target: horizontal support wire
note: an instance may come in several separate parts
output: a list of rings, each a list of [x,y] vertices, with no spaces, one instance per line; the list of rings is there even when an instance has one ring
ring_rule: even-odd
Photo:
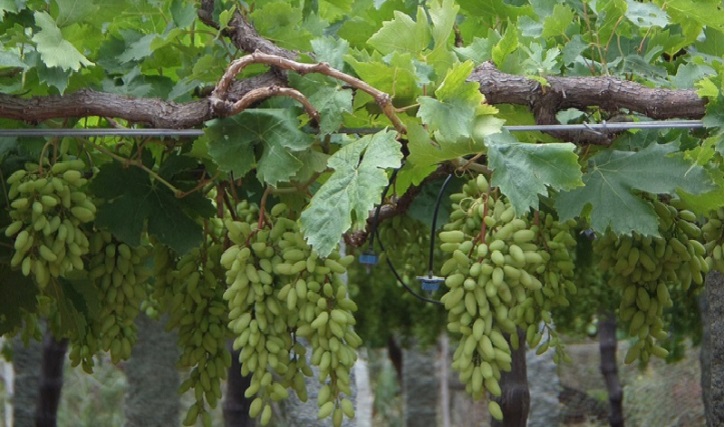
[[[0,129],[0,138],[7,137],[89,137],[93,136],[162,137],[197,137],[204,134],[203,129],[166,129],[158,128],[136,129],[110,128],[78,129],[21,129]],[[700,128],[704,127],[702,120],[664,120],[662,121],[628,122],[605,122],[594,124],[527,125],[505,126],[502,127],[510,132],[535,131],[587,131],[597,133],[610,133],[633,129],[664,129],[687,128]],[[361,129],[355,130],[349,129],[346,133],[373,133],[382,129]]]

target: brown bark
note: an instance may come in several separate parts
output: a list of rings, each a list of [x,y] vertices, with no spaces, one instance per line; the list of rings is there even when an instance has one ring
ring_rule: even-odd
[[[692,90],[651,89],[638,84],[609,77],[546,77],[550,86],[542,87],[538,81],[501,72],[490,61],[480,65],[468,79],[480,84],[480,90],[491,104],[515,104],[529,106],[540,124],[556,124],[556,113],[564,109],[596,107],[613,112],[623,109],[643,114],[654,119],[683,118],[697,119],[703,117],[705,102]],[[204,121],[226,113],[212,109],[209,98],[182,104],[156,99],[137,99],[98,92],[87,89],[66,95],[37,97],[26,99],[0,93],[0,117],[34,123],[54,118],[79,118],[93,116],[117,118],[158,128],[192,128],[200,126]],[[273,55],[283,60],[295,59],[299,54],[281,48],[262,38],[238,10],[222,33],[239,49],[246,52]],[[285,72],[273,63],[269,73],[240,81],[235,80],[222,100],[228,103],[237,102],[246,94],[255,89],[287,86]],[[613,136],[591,133],[558,131],[549,133],[560,139],[583,143],[607,144]],[[213,18],[214,0],[202,0],[198,13],[201,21],[215,28],[220,28]],[[353,77],[339,73],[333,77],[347,81]],[[363,82],[355,88],[364,89]],[[390,99],[387,95],[380,98]]]
[[[387,346],[388,356],[396,372],[399,385],[403,383],[403,353],[402,349],[393,336],[389,336]]]
[[[702,395],[705,411],[706,427],[722,427],[724,418],[723,413],[723,286],[723,274],[713,270],[706,276],[704,292],[701,297],[701,312],[703,327],[703,333],[700,357]]]
[[[701,119],[705,112],[705,101],[697,96],[694,90],[652,89],[638,84],[609,77],[548,77],[549,87],[543,88],[538,82],[522,76],[511,75],[498,71],[492,63],[487,62],[478,67],[468,79],[480,83],[480,90],[491,104],[508,104],[525,105],[531,108],[539,124],[556,124],[556,113],[567,108],[581,108],[595,107],[614,112],[622,109],[643,114],[653,119]],[[85,89],[71,94],[34,97],[27,99],[0,93],[0,117],[28,122],[39,122],[54,118],[77,118],[95,116],[119,118],[159,128],[192,128],[200,126],[203,122],[215,116],[208,99],[204,99],[187,103],[178,103],[148,98],[132,98]],[[275,71],[241,81],[235,81],[226,96],[225,101],[236,102],[252,90],[266,87],[286,85],[284,77]],[[560,131],[548,133],[565,140],[601,144],[610,141],[611,136],[577,132]]]
[[[229,38],[236,47],[244,51],[249,53],[257,51],[289,59],[293,59],[297,57],[296,53],[280,48],[270,41],[263,38],[258,34],[256,30],[244,17],[238,8],[234,13],[232,18],[225,29],[223,29],[222,34]],[[220,29],[218,23],[213,20],[214,0],[202,0],[197,14],[202,22],[214,28]]]
[[[491,421],[491,427],[526,427],[530,406],[530,398],[527,375],[526,362],[526,338],[523,330],[518,330],[520,344],[518,349],[512,351],[512,367],[511,371],[502,373],[499,383],[502,390],[502,395],[495,399],[499,404],[503,413],[503,421],[498,421],[492,418]]]
[[[607,312],[602,318],[599,323],[600,365],[600,370],[604,378],[608,394],[610,406],[609,415],[609,422],[612,427],[624,427],[623,404],[623,390],[618,377],[617,370],[617,359],[616,318],[614,312]]]
[[[254,421],[249,415],[249,408],[251,401],[245,397],[244,393],[249,386],[251,380],[249,376],[245,377],[241,376],[241,365],[239,361],[240,350],[233,350],[231,340],[228,344],[228,349],[232,355],[232,365],[228,368],[227,385],[223,405],[223,415],[225,427],[254,427]]]
[[[500,72],[492,62],[485,62],[477,67],[468,79],[480,84],[480,89],[489,104],[508,104],[523,105],[530,108],[536,119],[538,125],[558,124],[556,117],[557,112],[571,108],[585,110],[590,107],[597,107],[608,112],[615,113],[623,110],[642,114],[652,119],[660,120],[677,118],[684,119],[701,119],[705,113],[705,101],[693,90],[685,90],[650,88],[637,83],[608,76],[594,77],[545,77],[550,86],[544,87],[538,82],[523,76],[518,76]],[[599,144],[608,144],[611,140],[613,135],[597,135],[590,132],[553,131],[548,133],[557,138],[575,142]]]
[[[57,424],[57,412],[60,400],[63,383],[63,370],[68,343],[69,342],[65,339],[59,341],[55,339],[50,331],[46,331],[43,344],[43,353],[41,369],[41,375],[39,379],[39,388],[38,399],[36,407],[36,427],[55,427]]]
[[[205,99],[184,103],[178,103],[150,98],[133,98],[85,89],[66,95],[55,95],[24,98],[0,93],[0,117],[27,122],[36,123],[55,118],[78,118],[96,116],[122,119],[156,128],[164,128],[181,129],[198,127],[205,121],[214,117],[209,100]],[[271,72],[240,81],[234,82],[228,94],[228,100],[235,102],[252,90],[262,87],[284,84],[284,81]]]

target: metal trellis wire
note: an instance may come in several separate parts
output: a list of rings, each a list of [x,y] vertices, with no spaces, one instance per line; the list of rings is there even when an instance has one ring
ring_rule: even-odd
[[[0,129],[0,138],[5,137],[78,137],[107,136],[183,137],[181,138],[197,137],[204,134],[203,129],[171,129],[159,128],[137,129],[111,128],[77,129],[69,128],[53,129],[47,128],[37,129],[18,128],[14,129]],[[633,129],[649,129],[704,128],[702,120],[663,120],[661,121],[626,122],[605,122],[593,124],[526,125],[504,126],[502,127],[510,132],[533,131],[587,131],[597,133],[610,133]],[[348,133],[369,133],[381,130],[379,129],[361,129],[357,130],[351,129]]]

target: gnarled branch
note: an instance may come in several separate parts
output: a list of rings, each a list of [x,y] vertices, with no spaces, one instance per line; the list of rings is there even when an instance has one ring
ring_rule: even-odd
[[[535,80],[502,72],[491,62],[484,62],[475,69],[468,80],[480,83],[480,89],[489,104],[512,104],[528,106],[532,111],[538,124],[558,124],[556,117],[557,112],[570,108],[585,109],[594,107],[613,112],[625,110],[642,114],[653,119],[699,119],[705,115],[705,101],[693,90],[685,90],[650,88],[637,83],[618,79],[610,76],[594,77],[546,77],[549,86],[543,87]],[[577,131],[552,131],[546,132],[557,138],[568,141],[593,144],[608,144],[616,135],[599,135]]]

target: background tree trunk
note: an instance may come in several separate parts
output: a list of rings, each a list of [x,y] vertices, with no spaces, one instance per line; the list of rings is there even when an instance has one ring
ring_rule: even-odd
[[[713,270],[706,276],[705,285],[705,291],[702,298],[703,336],[700,356],[701,366],[701,382],[707,427],[723,427],[723,307],[723,274]]]
[[[239,357],[240,351],[233,350],[232,345],[232,339],[228,343],[228,349],[232,355],[232,363],[228,370],[227,379],[227,385],[223,405],[223,414],[225,427],[252,427],[256,423],[249,417],[249,406],[252,402],[243,395],[250,384],[250,376],[244,377],[241,374],[241,365],[239,361]]]
[[[403,360],[402,364],[403,378],[402,384],[403,400],[404,427],[427,427],[438,425],[439,389],[436,365],[439,358],[435,346],[423,348],[415,344],[403,350]]]
[[[18,335],[12,339],[14,376],[13,411],[14,427],[35,427],[35,421],[36,405],[38,400],[40,371],[43,351],[41,342],[35,341],[30,341],[27,348]]]
[[[495,399],[501,407],[503,414],[503,421],[498,421],[492,418],[491,427],[526,427],[530,406],[530,396],[527,379],[525,333],[521,330],[518,331],[520,345],[518,349],[512,351],[512,368],[511,372],[502,373],[500,381],[500,386],[502,390],[502,396]]]
[[[124,410],[127,427],[162,427],[179,425],[180,402],[178,397],[179,377],[176,367],[178,352],[175,335],[165,331],[160,321],[152,320],[142,313],[138,317],[136,323],[138,327],[138,340],[132,351],[131,359],[125,364],[125,371],[128,381],[128,387],[125,400]]]
[[[599,321],[599,334],[600,356],[601,360],[600,365],[600,370],[604,378],[609,398],[609,422],[612,427],[624,427],[623,404],[623,390],[618,377],[617,366],[617,343],[616,332],[617,326],[615,314],[612,312],[606,312]]]
[[[39,390],[36,411],[36,427],[55,427],[57,424],[57,412],[62,392],[65,358],[68,346],[67,338],[59,341],[58,342],[49,330],[46,330],[44,338],[43,347],[41,371],[41,375],[39,379]]]
[[[562,409],[559,400],[559,395],[562,390],[557,364],[553,362],[554,351],[550,350],[540,355],[536,355],[536,349],[529,349],[526,353],[526,364],[527,376],[530,399],[530,408],[527,427],[545,427],[560,426],[562,421]]]

